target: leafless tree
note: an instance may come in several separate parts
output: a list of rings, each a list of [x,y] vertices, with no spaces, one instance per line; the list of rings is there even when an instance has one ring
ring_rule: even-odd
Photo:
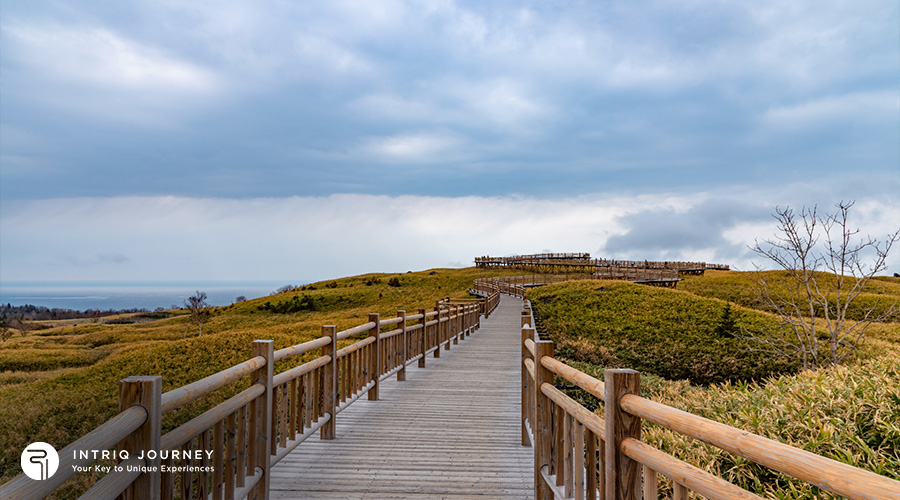
[[[849,226],[848,215],[855,202],[836,203],[837,212],[820,216],[816,207],[803,208],[798,215],[789,207],[776,207],[773,216],[778,223],[778,232],[773,240],[757,240],[751,249],[784,272],[776,274],[764,273],[758,265],[755,275],[756,288],[763,305],[776,313],[781,323],[778,334],[753,332],[744,332],[745,337],[763,346],[763,350],[798,360],[804,369],[838,364],[855,351],[872,323],[887,320],[897,314],[897,301],[885,306],[876,302],[859,313],[848,315],[851,303],[863,292],[871,278],[887,268],[886,260],[893,245],[900,240],[900,229],[881,241],[871,237],[857,238],[860,231]]]
[[[9,339],[12,335],[12,326],[11,321],[5,314],[0,316],[0,341],[4,342]]]
[[[14,317],[11,326],[19,332],[20,336],[24,337],[28,335],[28,333],[35,329],[35,325],[30,322],[26,321],[24,314],[19,314]]]
[[[209,304],[206,302],[207,296],[206,292],[196,291],[195,294],[187,298],[184,302],[184,306],[190,313],[190,323],[198,326],[199,332],[198,336],[202,334],[202,326],[210,319]]]

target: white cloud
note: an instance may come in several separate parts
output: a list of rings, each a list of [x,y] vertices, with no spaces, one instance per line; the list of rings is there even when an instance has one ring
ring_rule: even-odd
[[[23,69],[12,73],[8,85],[24,100],[37,102],[43,109],[68,110],[80,120],[86,118],[164,128],[176,127],[184,114],[202,109],[219,99],[226,91],[227,85],[216,71],[154,46],[137,42],[103,27],[77,27],[58,24],[14,24],[3,26],[4,56],[16,60]]]
[[[107,88],[157,92],[161,90],[201,94],[213,91],[218,83],[213,72],[201,66],[178,58],[158,49],[132,41],[103,28],[77,28],[58,25],[15,25],[2,27],[15,39],[16,48],[11,51],[20,61],[47,75],[67,81],[80,82]]]
[[[373,154],[382,159],[423,162],[428,163],[446,160],[446,155],[459,156],[461,141],[452,135],[445,133],[413,133],[374,138],[368,139],[363,149],[363,153]]]

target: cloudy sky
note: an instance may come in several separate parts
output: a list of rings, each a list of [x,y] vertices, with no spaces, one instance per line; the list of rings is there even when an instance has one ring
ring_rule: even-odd
[[[3,0],[0,27],[0,280],[129,279],[262,279],[308,281],[349,274],[470,265],[474,256],[582,250],[604,258],[695,259],[753,267],[746,245],[775,231],[770,214],[776,205],[828,207],[841,200],[855,199],[854,223],[878,238],[900,226],[900,5],[895,1],[635,1],[571,2],[340,1],[323,2],[133,1],[83,2]],[[900,271],[900,252],[893,252],[891,272]]]

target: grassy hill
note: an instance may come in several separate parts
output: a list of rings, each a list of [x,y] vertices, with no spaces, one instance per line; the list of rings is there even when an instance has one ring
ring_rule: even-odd
[[[680,290],[687,291],[697,295],[725,300],[749,308],[768,310],[758,301],[754,272],[707,271],[704,276],[689,276],[677,286]],[[876,316],[886,312],[900,300],[900,278],[886,277],[878,277],[868,282],[860,295],[855,299],[848,310],[848,319],[861,320],[866,310],[873,309]],[[765,280],[772,284],[779,293],[789,294],[791,284],[785,271],[765,271],[760,274]],[[832,286],[835,276],[819,272],[816,277],[821,286]],[[817,317],[823,317],[822,310],[816,310]],[[894,314],[894,320],[900,320],[900,315]]]
[[[379,313],[384,317],[395,317],[399,309],[433,308],[436,300],[446,297],[463,297],[475,278],[497,276],[500,272],[469,269],[439,269],[403,274],[371,274],[319,282],[293,291],[215,308],[200,338],[185,314],[150,322],[87,323],[40,330],[0,343],[0,484],[18,473],[20,452],[30,441],[52,442],[59,450],[117,413],[117,381],[132,375],[162,375],[163,391],[179,387],[248,359],[253,339],[274,339],[276,350],[319,337],[324,324],[335,324],[339,330],[367,322],[368,313]],[[247,387],[235,383],[164,417],[164,433]],[[83,482],[65,487],[57,494],[58,498],[75,497],[90,479],[81,473],[75,477]],[[288,368],[299,363],[296,359],[276,365],[276,373]]]
[[[874,323],[857,356],[843,365],[821,370],[795,373],[797,366],[750,351],[739,340],[723,335],[733,328],[763,326],[773,317],[766,311],[753,309],[750,275],[734,272],[713,272],[703,277],[691,277],[678,285],[678,290],[658,289],[626,283],[594,281],[564,283],[532,289],[528,295],[556,347],[556,354],[575,367],[601,379],[605,367],[629,367],[642,371],[642,395],[656,401],[899,480],[900,477],[900,322]],[[824,491],[647,422],[642,433],[648,443],[767,498],[804,499],[839,498]],[[884,302],[900,300],[900,279],[880,279],[866,292]],[[603,411],[594,399],[582,391],[571,391],[571,395]],[[671,489],[663,489],[660,494],[671,495]]]
[[[673,380],[688,379],[695,383],[703,384],[743,380],[757,380],[774,375],[795,372],[798,364],[789,360],[773,358],[752,350],[747,341],[738,339],[742,329],[761,329],[769,319],[766,314],[734,304],[681,291],[647,286],[618,281],[577,281],[533,289],[528,295],[551,337],[558,345],[557,351],[562,357],[612,367],[627,367]]]

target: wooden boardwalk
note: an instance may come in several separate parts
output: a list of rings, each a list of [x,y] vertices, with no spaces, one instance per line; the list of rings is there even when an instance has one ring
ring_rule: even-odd
[[[425,370],[409,365],[406,382],[397,382],[393,377],[382,382],[379,401],[358,400],[337,416],[336,439],[328,441],[311,438],[274,466],[271,472],[270,499],[523,499],[533,498],[533,449],[521,446],[520,408],[521,374],[520,322],[522,302],[515,297],[503,296],[500,305],[490,318],[482,321],[481,329],[436,358],[429,354]]]

